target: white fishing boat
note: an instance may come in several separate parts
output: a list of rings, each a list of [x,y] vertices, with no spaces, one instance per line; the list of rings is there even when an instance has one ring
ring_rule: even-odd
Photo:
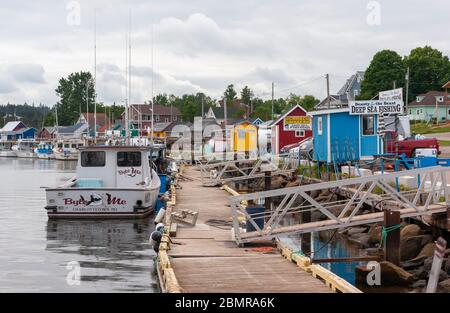
[[[12,150],[16,152],[16,156],[20,158],[36,158],[37,156],[38,155],[34,152],[35,148],[38,144],[38,142],[33,139],[19,139],[16,145],[12,146]]]
[[[84,142],[80,139],[61,139],[57,140],[56,144],[53,150],[55,159],[60,160],[78,160],[79,148],[83,147],[84,146]]]
[[[34,151],[40,159],[54,159],[55,157],[53,149],[54,148],[52,144],[47,142],[40,142],[37,147]]]
[[[12,150],[12,146],[14,145],[14,142],[10,141],[0,141],[0,157],[15,157],[17,156],[16,151]]]
[[[76,175],[60,187],[46,189],[46,196],[47,202],[46,209],[49,218],[143,218],[153,212],[157,199],[161,182],[156,172],[151,168],[149,160],[149,147],[119,146],[94,146],[80,148],[80,155],[77,168]]]

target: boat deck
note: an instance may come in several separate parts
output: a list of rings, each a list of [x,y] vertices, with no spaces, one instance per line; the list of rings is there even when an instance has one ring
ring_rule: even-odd
[[[333,291],[326,284],[287,260],[275,248],[271,249],[272,243],[267,242],[261,246],[248,246],[241,248],[232,240],[230,226],[212,226],[207,222],[212,220],[231,221],[231,210],[229,206],[229,193],[216,187],[202,187],[200,172],[193,167],[186,167],[185,175],[195,180],[181,182],[182,189],[177,191],[175,211],[187,209],[199,212],[197,223],[195,227],[191,227],[178,225],[176,237],[171,237],[170,249],[168,254],[176,279],[183,290],[192,293],[200,292],[217,293],[266,293],[328,293]]]

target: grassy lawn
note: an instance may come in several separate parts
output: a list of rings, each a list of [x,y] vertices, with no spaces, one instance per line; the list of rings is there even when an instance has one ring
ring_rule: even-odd
[[[446,146],[446,147],[450,146],[450,141],[448,140],[439,140],[440,147],[441,146]]]
[[[431,123],[427,125],[426,123],[418,123],[412,124],[411,122],[411,132],[415,134],[424,134],[443,133],[450,132],[450,125],[448,124],[442,124],[438,125],[432,124]]]

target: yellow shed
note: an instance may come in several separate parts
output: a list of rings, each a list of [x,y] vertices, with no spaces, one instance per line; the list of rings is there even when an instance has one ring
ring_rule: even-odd
[[[258,142],[258,128],[254,125],[247,121],[246,121],[236,124],[232,130],[232,136],[233,140],[234,152],[248,152],[257,150]]]

